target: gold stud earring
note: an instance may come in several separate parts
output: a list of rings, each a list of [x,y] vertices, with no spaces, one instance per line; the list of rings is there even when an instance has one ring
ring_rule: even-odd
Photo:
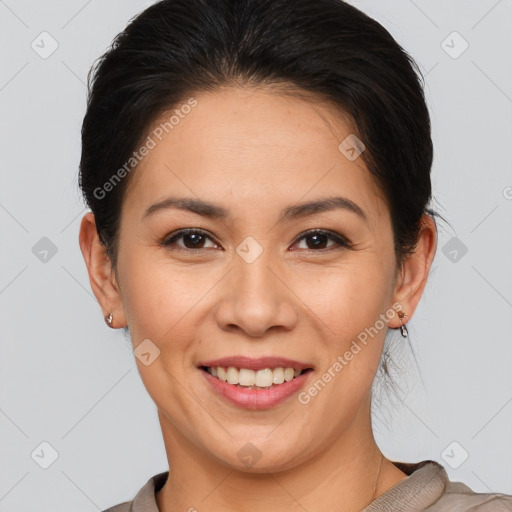
[[[405,324],[402,324],[402,320],[405,316],[407,319],[407,315],[401,311],[400,312],[399,310],[398,315],[400,322],[400,331],[403,338],[408,338],[408,332],[407,328]]]
[[[105,316],[105,320],[108,326],[112,328],[113,318],[113,316],[111,312],[109,315]]]

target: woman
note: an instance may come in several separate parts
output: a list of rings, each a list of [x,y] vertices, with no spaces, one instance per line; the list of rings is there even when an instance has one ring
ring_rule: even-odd
[[[91,211],[81,220],[80,243],[93,289],[110,328],[128,328],[141,378],[157,407],[170,469],[151,478],[132,501],[110,508],[110,512],[267,511],[512,510],[512,496],[476,493],[460,482],[450,482],[443,467],[431,459],[410,464],[387,460],[373,438],[370,411],[374,376],[385,361],[383,351],[387,328],[399,329],[403,337],[422,295],[437,246],[436,213],[430,208],[432,149],[429,115],[415,64],[382,26],[355,8],[339,0],[163,0],[144,11],[121,33],[94,71],[83,128],[80,184]]]

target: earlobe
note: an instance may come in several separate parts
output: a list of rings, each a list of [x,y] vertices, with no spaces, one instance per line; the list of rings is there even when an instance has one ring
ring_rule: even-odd
[[[428,214],[424,214],[421,220],[421,227],[419,232],[417,245],[413,253],[407,256],[403,264],[396,286],[393,298],[393,302],[399,302],[402,306],[401,311],[407,315],[407,320],[410,321],[425,289],[433,259],[435,255],[437,246],[437,231],[435,223],[432,217]],[[389,326],[393,328],[400,328],[400,320],[397,316],[389,322]]]
[[[106,247],[100,242],[93,213],[89,212],[82,218],[79,236],[79,243],[81,250],[88,272],[91,288],[102,309],[104,318],[112,315],[116,320],[115,327],[122,327],[126,325],[123,306],[119,289],[116,282],[115,275],[111,267],[111,261],[107,253]]]

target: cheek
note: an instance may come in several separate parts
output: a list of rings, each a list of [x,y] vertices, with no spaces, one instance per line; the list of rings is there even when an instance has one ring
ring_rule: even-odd
[[[195,305],[208,291],[212,286],[206,274],[203,280],[199,273],[194,271],[192,266],[186,267],[173,266],[162,258],[150,258],[147,249],[129,253],[131,257],[126,257],[122,263],[123,271],[123,304],[132,336],[135,341],[134,333],[137,333],[137,338],[154,338],[160,340],[171,336],[174,331],[187,322],[180,319],[186,319],[186,315],[193,309]]]
[[[302,274],[298,274],[295,289],[300,290],[297,294],[301,297],[306,305],[325,323],[325,327],[330,333],[330,337],[339,337],[346,340],[348,336],[357,335],[359,331],[374,324],[379,317],[386,309],[392,296],[392,277],[389,269],[383,269],[372,257],[359,257],[350,262],[336,268],[329,268],[317,276]]]
[[[346,408],[356,407],[364,395],[369,391],[379,364],[384,340],[387,332],[386,312],[391,308],[392,288],[392,278],[390,269],[385,270],[377,264],[375,256],[369,254],[357,262],[335,270],[331,269],[326,277],[315,281],[315,286],[309,281],[310,286],[303,286],[303,292],[308,299],[304,301],[321,321],[316,322],[316,327],[322,330],[320,342],[324,355],[319,379],[325,374],[324,381],[329,381],[330,393],[322,394],[325,408],[342,402]]]
[[[134,251],[131,257],[124,260],[123,302],[133,344],[135,349],[139,346],[148,346],[148,350],[151,354],[151,362],[147,365],[136,357],[136,362],[141,379],[148,393],[159,408],[163,408],[172,415],[181,414],[189,407],[187,397],[179,393],[190,369],[191,351],[197,341],[197,325],[193,320],[194,307],[211,286],[207,280],[198,280],[191,277],[190,271],[180,271],[166,263],[147,260],[141,253],[139,259]],[[142,345],[148,338],[153,345]],[[174,399],[168,400],[171,395]]]

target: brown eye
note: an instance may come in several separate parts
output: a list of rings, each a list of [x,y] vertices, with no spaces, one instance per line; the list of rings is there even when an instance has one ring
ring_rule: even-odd
[[[193,229],[185,229],[187,230],[182,230],[174,234],[169,238],[167,238],[163,241],[161,245],[168,247],[175,245],[177,245],[179,249],[189,250],[200,249],[205,249],[204,244],[207,239],[212,240],[211,237],[201,230]],[[175,243],[182,238],[183,240],[183,245]]]
[[[350,248],[351,244],[345,237],[326,230],[311,230],[300,237],[294,244],[306,240],[306,247],[303,249],[315,252],[329,250],[335,246],[339,248]],[[205,244],[209,240],[213,242],[213,240],[206,232],[196,229],[186,229],[179,231],[161,242],[162,246],[173,248],[180,250],[199,250],[206,249]],[[329,240],[334,241],[334,243],[329,245]],[[183,243],[176,243],[181,239]],[[214,241],[213,246],[217,246]]]
[[[302,235],[297,241],[298,242],[305,240],[307,245],[306,250],[319,251],[329,249],[334,245],[340,247],[350,248],[351,244],[346,238],[328,231],[322,230],[312,230]],[[327,246],[329,239],[334,241],[336,243]]]

